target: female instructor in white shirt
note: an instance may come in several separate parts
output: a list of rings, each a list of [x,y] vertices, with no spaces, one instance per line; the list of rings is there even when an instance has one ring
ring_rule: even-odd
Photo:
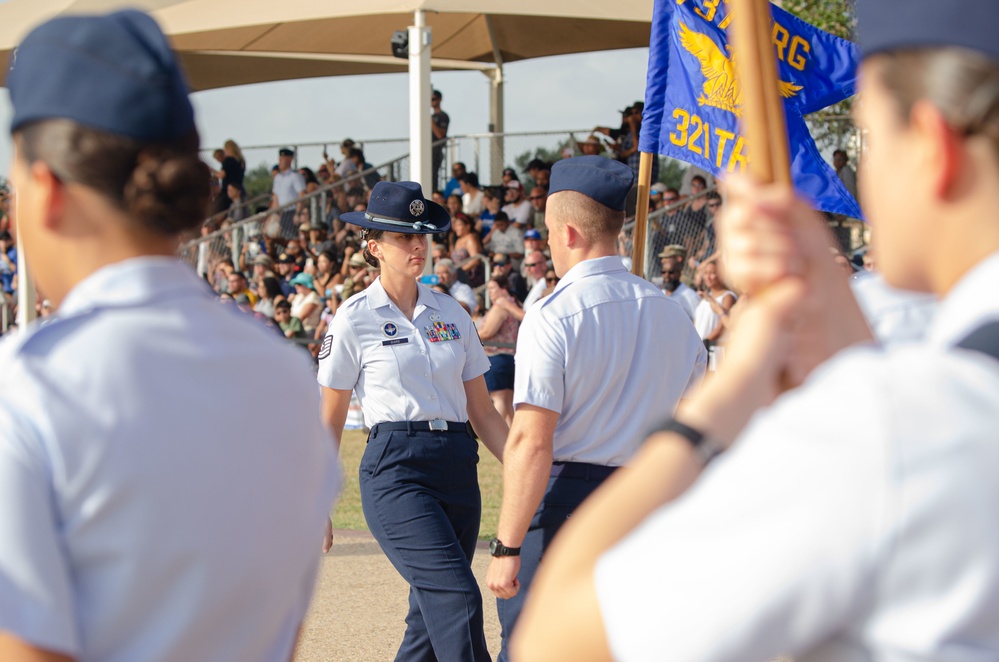
[[[411,589],[407,631],[396,657],[400,661],[422,660],[489,661],[484,635],[481,595],[470,567],[479,528],[481,504],[477,475],[478,445],[470,433],[469,420],[490,452],[501,459],[508,428],[493,406],[483,376],[490,365],[470,317],[454,299],[417,283],[427,258],[427,234],[446,232],[451,222],[445,208],[424,198],[419,184],[380,182],[373,189],[366,212],[345,213],[340,219],[361,226],[366,244],[364,256],[381,274],[369,288],[347,300],[336,312],[318,358],[324,420],[340,439],[352,392],[356,390],[370,435],[360,467],[362,506],[371,532]]]

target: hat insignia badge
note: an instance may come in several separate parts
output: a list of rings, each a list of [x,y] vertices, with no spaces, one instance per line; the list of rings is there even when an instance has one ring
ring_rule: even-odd
[[[417,217],[422,216],[425,211],[425,203],[421,200],[415,200],[410,203],[409,210],[412,216]]]

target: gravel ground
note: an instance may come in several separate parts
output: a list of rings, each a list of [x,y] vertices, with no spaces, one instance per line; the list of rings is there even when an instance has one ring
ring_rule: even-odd
[[[337,530],[334,536],[334,545],[330,553],[324,557],[311,607],[303,627],[298,649],[294,658],[296,662],[344,661],[379,662],[393,660],[405,630],[404,618],[408,610],[408,586],[391,565],[369,533]],[[473,572],[478,579],[483,596],[485,629],[489,651],[495,657],[499,651],[500,630],[496,612],[495,600],[484,584],[489,558],[487,543],[480,543],[473,561]]]

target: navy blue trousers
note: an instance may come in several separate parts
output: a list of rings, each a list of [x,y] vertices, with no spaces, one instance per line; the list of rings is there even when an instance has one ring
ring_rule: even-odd
[[[551,476],[543,499],[533,518],[521,547],[521,564],[518,576],[520,588],[516,596],[509,599],[497,599],[497,609],[502,631],[502,646],[497,662],[509,662],[508,648],[510,639],[534,577],[541,562],[543,554],[561,527],[580,504],[607,478],[614,468],[580,463],[554,463],[563,467],[553,466],[553,475],[561,469],[561,473]]]
[[[369,528],[385,554],[410,586],[407,628],[395,660],[409,662],[474,662],[490,660],[484,636],[482,597],[470,567],[480,525],[481,501],[477,477],[478,443],[464,432],[379,432],[370,436],[359,469],[362,506]]]

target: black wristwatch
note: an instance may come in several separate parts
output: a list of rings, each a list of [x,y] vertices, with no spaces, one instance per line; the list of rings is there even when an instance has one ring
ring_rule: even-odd
[[[521,548],[519,547],[507,547],[497,538],[493,538],[490,542],[490,554],[494,557],[515,556],[519,556]]]

